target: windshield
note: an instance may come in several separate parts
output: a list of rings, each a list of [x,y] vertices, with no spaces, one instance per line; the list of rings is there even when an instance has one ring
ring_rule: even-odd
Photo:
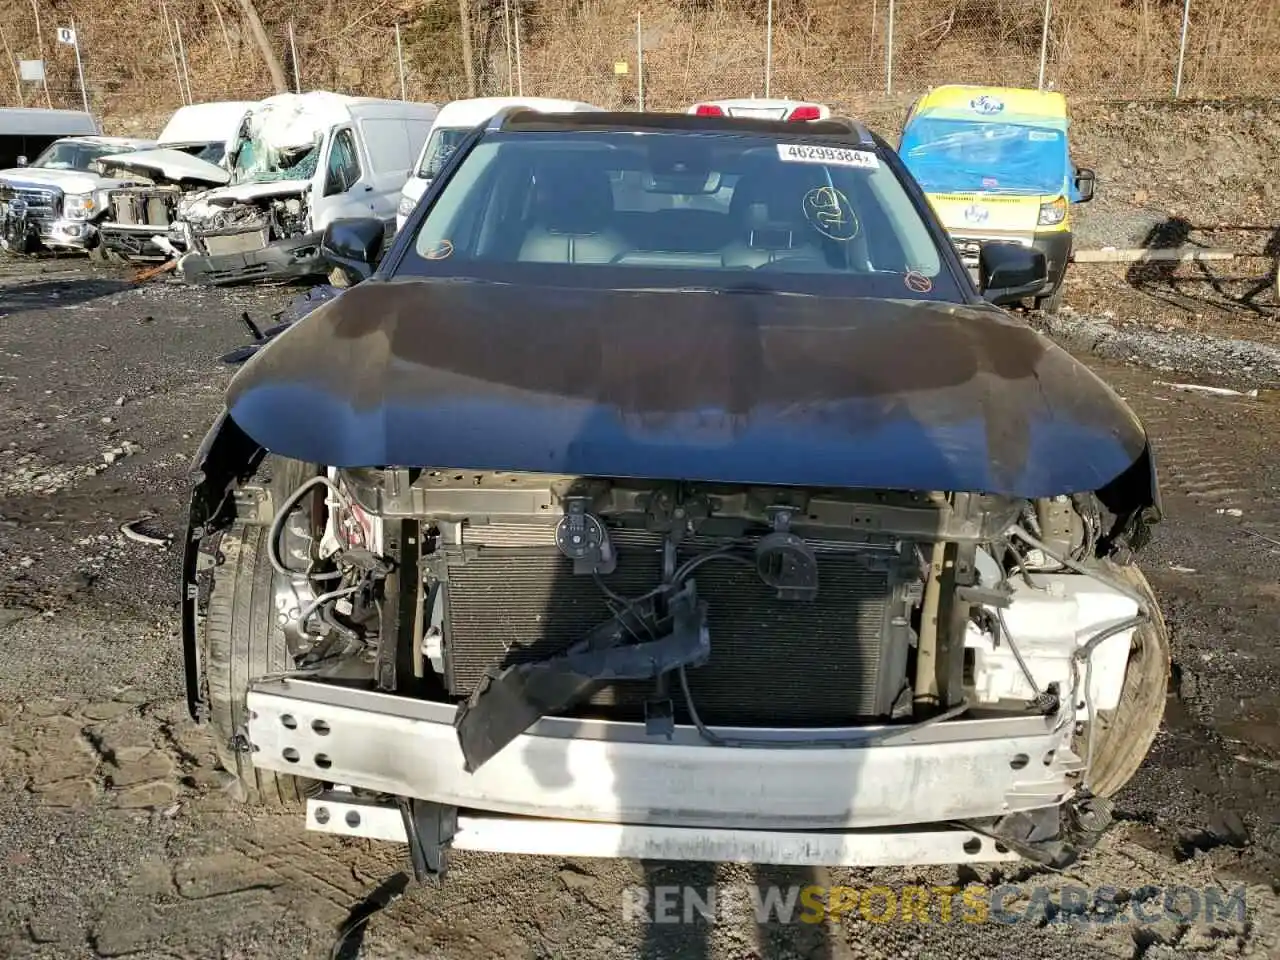
[[[894,171],[872,150],[804,141],[800,131],[786,142],[755,136],[695,133],[578,131],[493,134],[470,151],[431,208],[413,241],[415,274],[488,278],[537,277],[551,267],[563,281],[609,282],[771,290],[918,299],[957,299],[961,295],[925,223]]]
[[[471,128],[437,128],[431,131],[416,177],[424,179],[434,179],[450,156],[458,146],[471,132]]]
[[[70,141],[61,141],[50,144],[29,167],[43,169],[94,172],[93,162],[102,157],[120,153],[133,152],[140,148],[135,145],[111,145]]]
[[[216,141],[205,143],[197,143],[174,145],[170,147],[200,160],[217,165],[224,160],[226,153],[226,145],[224,141]]]
[[[310,180],[317,170],[324,133],[316,132],[314,141],[309,144],[282,146],[276,145],[257,137],[240,141],[232,174],[232,184],[268,182],[283,180]]]
[[[985,192],[1048,195],[1062,193],[1068,175],[1068,154],[1064,132],[1050,127],[924,117],[911,122],[904,133],[898,152],[925,192],[934,193]]]

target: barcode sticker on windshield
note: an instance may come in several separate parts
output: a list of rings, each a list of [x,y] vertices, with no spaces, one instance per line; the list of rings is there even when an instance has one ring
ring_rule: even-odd
[[[873,152],[862,150],[803,144],[777,144],[779,159],[785,162],[797,162],[874,169],[880,168],[879,160]]]

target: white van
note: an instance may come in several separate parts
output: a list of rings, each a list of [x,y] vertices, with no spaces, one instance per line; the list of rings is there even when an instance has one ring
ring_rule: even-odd
[[[329,269],[318,248],[321,234],[330,221],[342,218],[377,217],[393,230],[399,192],[440,110],[433,104],[345,96],[323,91],[278,95],[262,100],[247,118],[229,163],[229,182],[224,186],[189,196],[178,204],[178,221],[169,232],[168,243],[182,253],[178,271],[188,282],[223,285],[261,279],[321,275]]]
[[[101,254],[129,259],[165,257],[168,253],[151,239],[156,235],[165,236],[175,218],[177,203],[186,194],[226,184],[230,180],[229,157],[238,142],[245,120],[257,104],[252,101],[228,101],[186,105],[175,111],[160,134],[155,149],[110,155],[96,162],[106,176],[132,183],[107,192],[106,218],[99,226]]]
[[[396,215],[396,230],[400,230],[422,196],[449,156],[467,134],[502,110],[514,106],[522,106],[543,113],[590,112],[603,112],[604,108],[583,102],[539,97],[489,97],[451,101],[441,108],[433,126],[429,138],[418,157],[413,173],[403,185]]]

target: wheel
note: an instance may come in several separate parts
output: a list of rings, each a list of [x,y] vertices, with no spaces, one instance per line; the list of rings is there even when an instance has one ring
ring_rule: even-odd
[[[284,634],[275,621],[273,597],[273,571],[268,554],[269,526],[236,522],[222,534],[218,548],[222,562],[215,567],[201,637],[215,752],[221,767],[235,778],[234,794],[244,803],[273,806],[296,804],[318,791],[318,782],[253,767],[250,753],[237,750],[232,742],[247,729],[247,691],[250,678],[291,669],[293,664]],[[270,484],[273,502],[279,503],[318,470],[312,465],[272,457],[270,464],[273,474]]]
[[[1046,297],[1037,297],[1034,301],[1034,307],[1047,315],[1052,316],[1058,313],[1063,301],[1065,289],[1065,283],[1060,281],[1057,287]]]
[[[1110,566],[1108,572],[1147,598],[1152,617],[1134,632],[1124,684],[1119,705],[1114,711],[1099,712],[1089,788],[1095,795],[1106,798],[1113,796],[1133,777],[1147,756],[1163,718],[1171,666],[1171,654],[1168,630],[1148,580],[1136,566]],[[1087,757],[1088,741],[1096,732],[1087,729],[1078,750],[1082,758]]]

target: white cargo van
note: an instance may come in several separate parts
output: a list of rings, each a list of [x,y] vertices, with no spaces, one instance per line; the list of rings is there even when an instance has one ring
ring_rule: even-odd
[[[164,248],[153,242],[154,235],[165,236],[175,218],[177,203],[187,194],[226,184],[230,180],[229,155],[236,145],[246,119],[257,103],[250,101],[230,101],[184,105],[174,113],[159,136],[155,149],[110,155],[96,162],[106,176],[132,183],[108,191],[106,218],[99,226],[101,253],[130,260],[168,256]]]
[[[187,282],[223,285],[262,279],[312,276],[327,272],[328,266],[319,249],[320,235],[331,220],[352,217],[377,217],[392,231],[399,193],[439,111],[433,104],[344,96],[322,90],[301,94],[282,94],[262,100],[249,115],[230,160],[228,184],[186,198],[178,205],[178,220],[166,239],[183,254],[178,269]]]
[[[581,112],[588,111],[603,112],[604,108],[581,102],[550,98],[528,97],[490,97],[451,101],[441,108],[431,129],[430,136],[417,159],[413,173],[403,185],[396,214],[396,231],[400,229],[435,176],[453,151],[470,132],[502,110],[514,106],[521,106],[544,113]]]

